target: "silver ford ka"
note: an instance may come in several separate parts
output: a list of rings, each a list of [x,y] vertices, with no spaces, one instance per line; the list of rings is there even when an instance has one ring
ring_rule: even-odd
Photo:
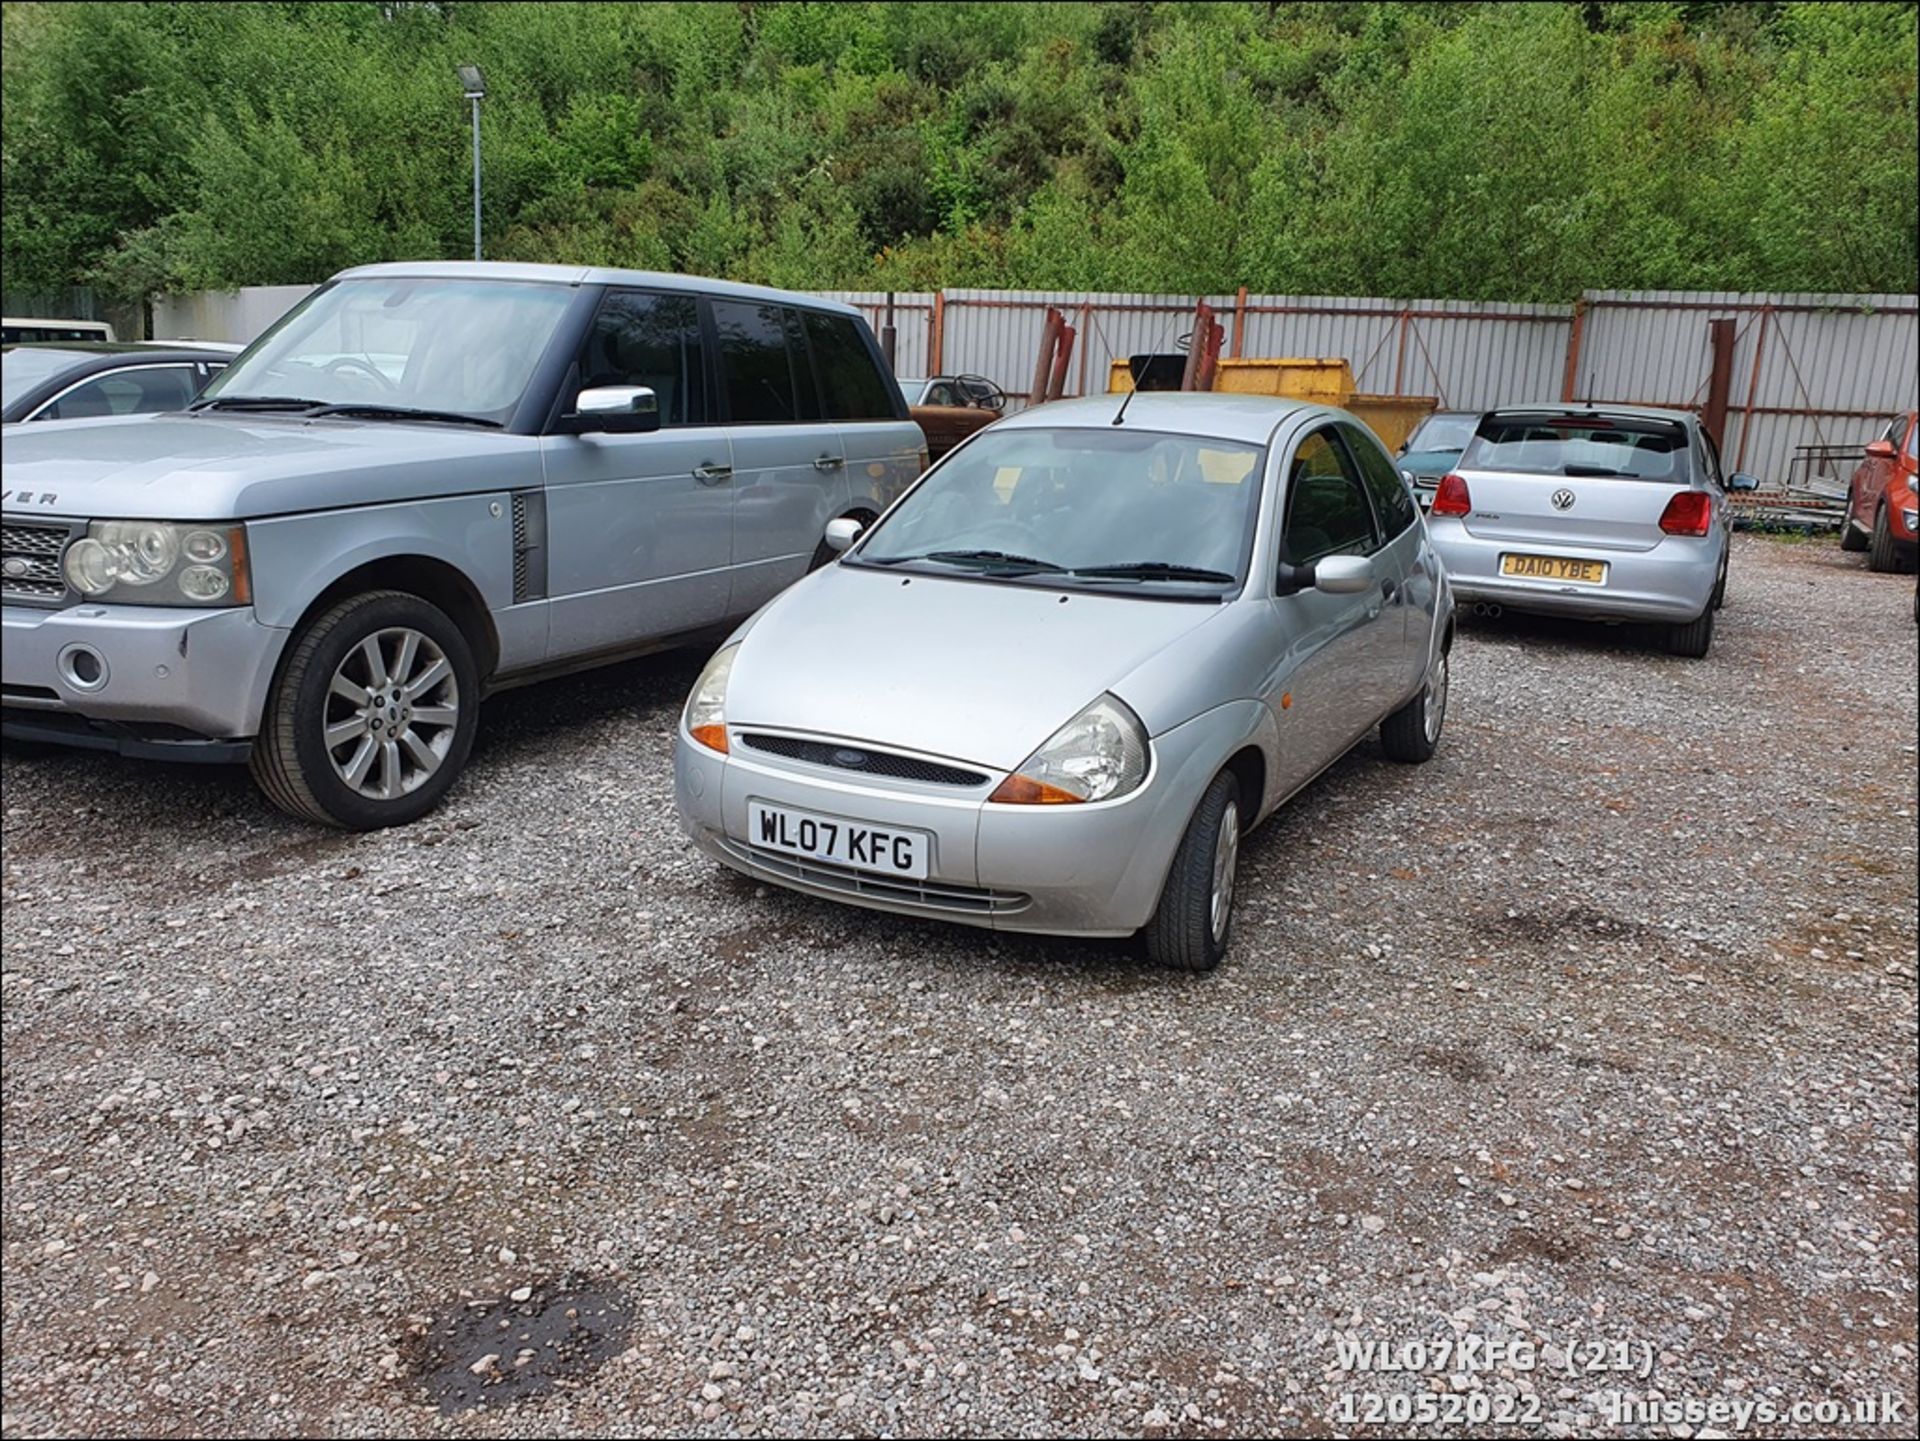
[[[864,533],[850,520],[829,529],[841,559],[784,591],[738,630],[701,673],[683,713],[676,753],[676,798],[688,835],[718,861],[761,880],[867,907],[1012,931],[1115,937],[1142,931],[1157,962],[1196,971],[1216,966],[1228,945],[1240,838],[1379,724],[1388,756],[1415,763],[1432,756],[1444,722],[1454,602],[1412,495],[1375,437],[1344,411],[1254,396],[1149,394],[1049,404],[1003,420],[955,449]]]
[[[1670,652],[1699,659],[1711,648],[1715,613],[1725,598],[1730,532],[1729,491],[1756,489],[1758,480],[1741,472],[1725,477],[1713,437],[1692,412],[1648,408],[1554,404],[1503,409],[1483,415],[1450,473],[1441,480],[1429,508],[1432,536],[1462,601],[1484,611],[1504,608],[1598,620],[1660,623]]]

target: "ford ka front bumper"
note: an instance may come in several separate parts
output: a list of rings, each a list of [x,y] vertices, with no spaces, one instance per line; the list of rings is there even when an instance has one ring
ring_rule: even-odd
[[[722,755],[693,740],[682,724],[676,747],[676,797],[683,826],[697,847],[733,870],[797,891],[893,913],[1008,931],[1092,937],[1131,935],[1150,920],[1178,845],[1202,793],[1221,763],[1218,737],[1203,717],[1153,739],[1151,769],[1141,787],[1115,800],[1077,805],[1007,805],[986,801],[1007,772],[970,768],[985,778],[976,785],[952,785],[853,772],[780,757],[746,743],[746,735],[768,735],[769,727],[729,727],[729,753]],[[931,839],[929,875],[923,880],[796,855],[764,844],[749,831],[751,801],[838,819],[860,826],[924,832]],[[856,748],[865,742],[832,740]]]

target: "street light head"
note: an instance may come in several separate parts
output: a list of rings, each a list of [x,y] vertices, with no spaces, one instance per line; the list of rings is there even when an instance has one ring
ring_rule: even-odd
[[[460,64],[457,69],[467,99],[477,99],[485,96],[485,81],[481,67],[476,64]]]

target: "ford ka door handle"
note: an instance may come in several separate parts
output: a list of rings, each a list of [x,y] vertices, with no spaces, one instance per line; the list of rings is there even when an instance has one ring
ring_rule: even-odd
[[[812,462],[814,469],[823,472],[830,472],[844,466],[845,462],[843,457],[828,455],[822,455]]]
[[[1382,596],[1385,603],[1390,604],[1394,601],[1398,588],[1395,581],[1388,579],[1382,583]]]
[[[733,473],[732,466],[703,463],[694,467],[691,473],[702,485],[717,485],[729,479]]]

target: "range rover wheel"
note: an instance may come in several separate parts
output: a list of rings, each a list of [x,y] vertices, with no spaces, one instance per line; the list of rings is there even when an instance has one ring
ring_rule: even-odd
[[[253,776],[270,800],[291,814],[323,824],[364,831],[411,822],[430,810],[450,787],[467,759],[475,727],[480,688],[472,654],[463,633],[444,612],[415,596],[393,590],[354,595],[320,614],[296,636],[268,700],[250,763]]]
[[[1156,965],[1196,972],[1215,969],[1224,955],[1230,935],[1241,828],[1238,783],[1229,771],[1216,776],[1195,811],[1174,858],[1155,913],[1143,932],[1148,953]]]

